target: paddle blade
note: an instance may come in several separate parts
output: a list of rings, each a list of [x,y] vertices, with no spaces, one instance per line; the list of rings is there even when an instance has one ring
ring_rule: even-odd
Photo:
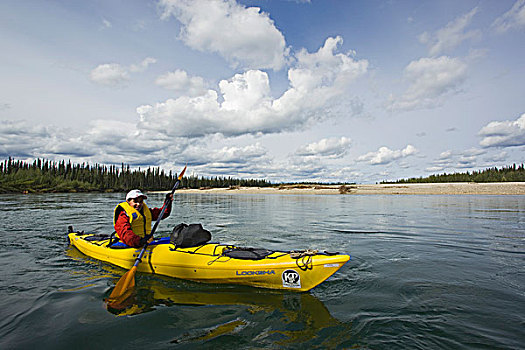
[[[129,271],[122,276],[116,285],[108,299],[109,301],[116,300],[120,299],[127,294],[129,294],[128,290],[129,291],[134,288],[135,284],[135,276],[137,268],[135,265]]]
[[[128,288],[125,293],[115,298],[108,298],[105,300],[107,307],[108,311],[114,313],[114,311],[119,311],[119,315],[122,310],[126,309],[131,305],[133,305],[133,298],[129,298],[134,294],[134,289],[132,288]]]
[[[178,180],[181,180],[186,170],[187,166],[188,165],[186,165],[178,177]]]

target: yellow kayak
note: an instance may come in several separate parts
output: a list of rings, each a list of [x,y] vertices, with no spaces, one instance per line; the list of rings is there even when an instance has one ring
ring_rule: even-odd
[[[187,248],[174,248],[168,237],[152,242],[147,248],[141,262],[136,270],[143,272],[156,274],[199,282],[233,284],[245,285],[264,288],[298,291],[308,291],[323,282],[337,271],[350,259],[350,255],[313,251],[285,252],[281,251],[251,250],[253,248],[240,248],[229,245],[210,243]],[[123,247],[114,245],[108,247],[110,240],[108,235],[86,234],[82,232],[72,232],[68,234],[69,242],[81,252],[90,257],[116,265],[125,269],[131,269],[142,248]],[[245,253],[255,253],[257,257],[247,258]]]

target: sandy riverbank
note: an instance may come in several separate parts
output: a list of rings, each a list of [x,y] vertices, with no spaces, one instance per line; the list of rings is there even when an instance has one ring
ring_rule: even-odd
[[[525,195],[525,182],[519,183],[461,183],[405,184],[385,184],[363,185],[347,185],[347,195],[358,194],[358,195],[369,194],[382,194],[389,195],[393,194],[416,195],[457,195],[461,194],[482,195]],[[284,186],[267,188],[259,187],[243,187],[231,189],[222,188],[200,189],[180,189],[179,192],[190,193],[217,193],[240,194],[305,194],[340,195],[340,186],[315,186],[297,185],[295,186]]]

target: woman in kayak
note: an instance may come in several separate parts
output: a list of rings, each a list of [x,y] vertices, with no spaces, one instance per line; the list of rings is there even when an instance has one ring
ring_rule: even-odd
[[[151,223],[158,219],[162,208],[149,208],[144,201],[148,197],[139,190],[131,190],[126,196],[126,201],[120,203],[115,207],[113,222],[117,237],[125,244],[132,247],[142,247],[146,242],[150,243],[153,239],[150,234],[151,232]],[[171,203],[173,199],[173,193],[168,193],[166,197],[171,199],[162,219],[166,218],[170,215],[171,209]]]

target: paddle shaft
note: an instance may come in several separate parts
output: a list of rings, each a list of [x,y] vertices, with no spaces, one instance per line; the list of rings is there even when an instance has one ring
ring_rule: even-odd
[[[153,236],[161,220],[164,215],[167,208],[172,200],[171,197],[167,197],[165,200],[164,204],[160,213],[153,227],[149,236]],[[146,241],[140,253],[136,259],[135,262],[133,266],[136,267],[140,262],[144,254],[147,247],[148,247],[149,243]],[[173,195],[176,190],[179,186],[183,175],[186,169],[186,167],[185,167],[179,176],[174,186],[171,191],[171,195]]]
[[[134,277],[137,270],[137,266],[140,262],[148,246],[147,240],[135,261],[134,264],[128,272],[123,275],[117,283],[110,296],[108,299],[108,306],[118,306],[122,298],[125,298],[130,288],[133,288],[135,284]],[[172,200],[172,196],[180,184],[180,182],[186,169],[186,166],[179,176],[171,192],[171,196],[167,196],[166,198],[160,214],[149,236],[153,236],[168,206]]]

